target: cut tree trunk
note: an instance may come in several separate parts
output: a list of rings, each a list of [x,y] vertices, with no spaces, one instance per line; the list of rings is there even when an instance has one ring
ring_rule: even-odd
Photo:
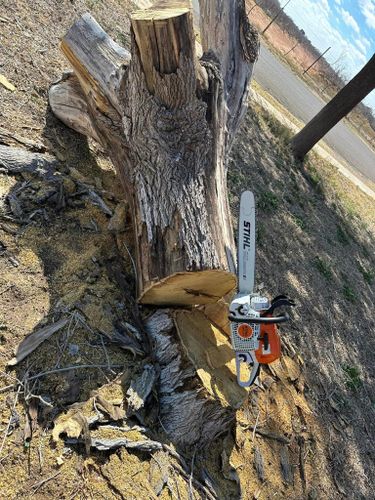
[[[234,416],[234,411],[247,395],[247,391],[237,386],[234,361],[225,320],[227,307],[224,301],[204,312],[203,305],[216,303],[235,288],[235,248],[227,192],[227,157],[245,109],[253,64],[258,54],[258,38],[248,23],[243,1],[200,0],[202,56],[198,61],[195,49],[195,38],[190,1],[159,1],[150,9],[133,13],[131,17],[131,53],[120,47],[109,37],[88,13],[78,20],[63,39],[61,48],[75,71],[52,86],[49,95],[52,110],[67,125],[99,142],[109,154],[121,181],[131,210],[134,232],[139,302],[170,307],[200,305],[200,309],[157,311],[145,322],[152,342],[154,360],[160,366],[159,388],[160,419],[163,427],[177,445],[203,444],[225,431]]]
[[[363,68],[319,113],[292,139],[291,144],[292,149],[296,158],[301,159],[310,151],[317,142],[321,139],[343,118],[375,88],[375,54]]]
[[[131,54],[119,46],[109,37],[89,14],[83,15],[62,39],[62,50],[74,68],[74,73],[51,87],[49,96],[52,109],[61,120],[74,129],[99,141],[109,153],[121,180],[131,209],[134,228],[139,300],[143,303],[158,305],[191,305],[215,302],[235,288],[235,250],[227,194],[226,161],[230,147],[244,110],[253,63],[257,55],[258,42],[245,17],[243,2],[207,1],[201,1],[203,58],[198,60],[195,53],[195,37],[189,3],[184,1],[159,1],[152,8],[132,14],[132,41]]]

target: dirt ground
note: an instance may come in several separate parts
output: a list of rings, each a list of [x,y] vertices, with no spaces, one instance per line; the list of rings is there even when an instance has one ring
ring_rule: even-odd
[[[303,167],[294,162],[286,146],[290,133],[262,108],[251,105],[231,155],[229,170],[230,201],[235,225],[239,196],[244,189],[253,189],[257,202],[257,284],[270,296],[286,292],[298,302],[291,323],[283,328],[283,359],[261,372],[261,385],[252,389],[229,432],[206,449],[176,450],[159,422],[125,415],[126,395],[131,379],[148,360],[137,334],[142,328],[142,317],[134,301],[134,273],[131,261],[131,229],[118,179],[103,150],[62,125],[48,110],[47,94],[49,86],[68,66],[59,50],[59,40],[79,15],[89,10],[119,44],[129,43],[129,2],[95,0],[16,2],[0,1],[0,71],[17,89],[13,92],[0,87],[0,143],[45,151],[58,159],[59,185],[29,174],[0,176],[0,498],[74,499],[163,498],[254,498],[269,499],[372,498],[375,456],[373,439],[375,418],[374,355],[375,203],[341,177],[333,167],[312,155]],[[16,347],[27,335],[66,318],[66,324],[14,368],[6,367]],[[153,441],[164,445],[157,450],[120,448],[102,452],[93,446],[94,441],[121,437],[133,442]],[[57,437],[60,431],[82,436],[79,444]],[[103,202],[100,206],[89,194],[93,190]],[[178,455],[189,464],[187,474]]]

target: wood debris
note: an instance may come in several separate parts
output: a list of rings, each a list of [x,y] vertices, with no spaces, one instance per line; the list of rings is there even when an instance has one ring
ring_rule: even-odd
[[[284,481],[288,484],[293,484],[293,474],[289,458],[289,453],[288,448],[287,446],[283,446],[280,453],[280,463],[282,476]]]
[[[157,451],[152,455],[150,464],[149,475],[149,482],[155,493],[158,497],[160,495],[164,487],[168,483],[170,472],[170,467],[169,456],[167,452],[161,451]]]
[[[13,174],[28,173],[36,175],[45,180],[50,181],[55,181],[60,178],[56,171],[57,169],[57,162],[55,158],[49,155],[43,155],[39,153],[33,153],[20,148],[5,146],[0,144],[0,172],[3,172]]]
[[[100,451],[104,451],[115,450],[119,448],[124,447],[128,449],[133,449],[146,452],[151,452],[158,451],[163,449],[162,443],[155,441],[146,439],[138,441],[133,441],[125,438],[109,439],[92,438],[90,441],[91,447]],[[77,438],[79,437],[72,438],[65,439],[65,444],[77,444],[83,442]]]
[[[91,443],[91,438],[87,419],[79,410],[73,409],[66,414],[59,416],[55,422],[55,425],[52,434],[52,438],[57,443],[61,434],[65,434],[69,438],[77,439],[81,436],[81,440],[85,445],[87,455],[90,451]]]
[[[9,81],[4,75],[0,74],[0,83],[3,87],[12,92],[16,90],[16,87],[10,82]]]
[[[55,333],[64,327],[68,323],[69,319],[67,318],[63,318],[58,321],[40,329],[34,332],[29,335],[20,343],[16,349],[15,356],[8,362],[8,366],[14,366],[27,357],[31,353],[43,342],[49,338]]]
[[[258,477],[262,484],[265,480],[264,462],[262,454],[259,448],[259,447],[256,446],[254,452],[254,467],[256,471]]]
[[[125,415],[125,411],[119,406],[115,405],[107,400],[99,394],[94,398],[94,403],[96,407],[99,411],[103,412],[109,416],[110,420],[115,421],[124,419]]]
[[[150,394],[153,388],[156,381],[156,370],[154,366],[149,364],[146,364],[141,375],[137,378],[133,379],[127,392],[127,399],[129,411],[128,414],[130,415],[135,413],[144,407],[147,398]]]

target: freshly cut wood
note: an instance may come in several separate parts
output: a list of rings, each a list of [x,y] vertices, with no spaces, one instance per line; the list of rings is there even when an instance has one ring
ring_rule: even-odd
[[[232,290],[235,284],[234,242],[227,194],[226,167],[227,155],[245,106],[248,84],[258,49],[257,39],[246,18],[243,1],[235,2],[201,1],[201,10],[204,14],[204,29],[201,34],[204,53],[200,61],[195,54],[195,39],[190,1],[163,1],[155,2],[151,8],[133,13],[131,54],[114,43],[90,15],[86,14],[72,27],[62,41],[62,49],[72,65],[82,92],[65,81],[52,86],[49,103],[60,119],[80,132],[96,138],[109,153],[123,185],[133,221],[139,297],[142,303],[158,305],[188,305],[215,302]],[[74,103],[73,110],[69,110],[69,102]]]
[[[216,357],[215,351],[217,347],[218,340],[210,341],[211,326],[200,312],[196,311],[200,316],[194,320],[189,317],[177,317],[169,310],[159,310],[147,319],[146,324],[148,334],[153,344],[153,353],[160,369],[160,378],[157,386],[160,418],[163,428],[176,445],[187,446],[208,443],[227,431],[235,416],[235,408],[242,403],[248,392],[232,383],[234,366],[228,370],[229,358],[229,344],[224,345],[223,352],[227,349],[226,358],[219,361]],[[182,347],[177,334],[175,324],[186,338],[194,336],[192,342],[197,341],[196,346]],[[197,352],[203,347],[214,348],[210,355],[220,366],[216,369],[211,367],[208,361],[203,361],[201,357],[207,356],[205,351]],[[224,342],[225,336],[216,332],[220,341]],[[200,345],[197,339],[201,334],[205,338]],[[227,381],[223,380],[226,375],[231,378]]]
[[[204,387],[210,395],[218,400],[225,407],[237,408],[242,405],[248,394],[248,389],[240,387],[237,383],[235,362],[232,348],[228,337],[212,324],[205,316],[202,311],[196,309],[192,311],[175,311],[173,315],[179,337],[186,352],[186,356],[191,360]]]
[[[201,308],[203,313],[211,323],[217,327],[220,331],[229,337],[231,336],[230,323],[228,318],[229,304],[223,299],[219,300],[219,301],[212,304],[209,304]]]
[[[171,304],[178,305],[208,304],[217,302],[220,298],[233,290],[236,285],[236,279],[234,275],[230,273],[226,273],[219,270],[206,270],[208,271],[177,273],[161,280],[145,289],[139,299],[141,303],[167,306]],[[160,294],[160,287],[162,289]]]

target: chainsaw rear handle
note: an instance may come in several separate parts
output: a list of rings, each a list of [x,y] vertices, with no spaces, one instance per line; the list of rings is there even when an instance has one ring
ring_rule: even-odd
[[[282,315],[274,317],[259,317],[242,319],[232,316],[228,317],[229,321],[236,323],[259,324],[279,324],[287,322],[290,318],[288,314],[286,313]]]

